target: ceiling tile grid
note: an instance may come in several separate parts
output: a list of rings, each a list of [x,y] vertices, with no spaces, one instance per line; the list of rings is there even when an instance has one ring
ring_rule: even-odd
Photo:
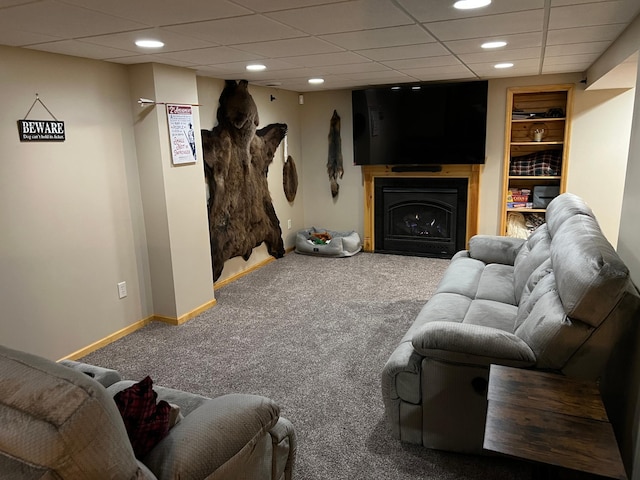
[[[200,75],[222,78],[245,78],[255,84],[269,85],[300,92],[315,90],[449,80],[481,79],[554,73],[584,72],[640,13],[639,0],[493,0],[489,6],[474,10],[455,10],[452,0],[184,0],[180,2],[145,0],[0,0],[0,44],[125,64],[155,62],[192,68]],[[134,42],[141,38],[161,40],[166,45],[158,51],[136,46]],[[508,45],[494,50],[484,50],[480,44],[490,40],[504,40]],[[262,63],[268,68],[261,72],[246,72],[245,67],[249,62]],[[323,77],[325,83],[314,87],[306,82],[310,76]],[[495,64],[513,62],[512,68],[496,69]]]

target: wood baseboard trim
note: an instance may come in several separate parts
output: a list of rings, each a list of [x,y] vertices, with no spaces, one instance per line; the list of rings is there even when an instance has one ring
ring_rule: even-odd
[[[186,322],[217,304],[216,299],[212,300],[178,318],[174,318],[158,315],[153,315],[126,327],[88,346],[76,351],[65,357],[59,359],[58,361],[65,360],[76,360],[83,357],[120,339],[140,329],[154,321],[159,321],[176,326]]]
[[[58,360],[76,360],[114,342],[119,339],[124,337],[135,331],[140,329],[152,322],[154,317],[150,316],[124,328],[88,346],[74,352],[69,355]]]
[[[164,316],[160,315],[154,315],[151,317],[153,321],[158,321],[172,325],[176,326],[184,323],[198,315],[203,312],[211,308],[217,304],[217,300],[213,299],[211,301],[207,302],[199,307],[177,318]]]
[[[269,257],[264,260],[242,271],[223,280],[214,283],[214,289],[221,288],[246,275],[276,260],[274,257]]]

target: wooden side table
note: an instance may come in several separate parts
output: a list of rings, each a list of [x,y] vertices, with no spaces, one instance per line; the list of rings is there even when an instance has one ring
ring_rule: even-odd
[[[548,373],[491,364],[488,391],[488,406],[483,447],[488,450],[516,457],[610,478],[626,480],[626,475],[612,426],[609,421],[596,384]]]

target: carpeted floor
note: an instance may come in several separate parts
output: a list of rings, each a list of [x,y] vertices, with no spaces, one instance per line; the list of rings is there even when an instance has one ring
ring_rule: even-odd
[[[531,477],[531,465],[503,458],[462,455],[435,451],[401,443],[390,436],[383,419],[383,407],[380,390],[380,371],[424,303],[429,299],[449,261],[441,259],[362,253],[350,258],[322,258],[292,253],[216,291],[217,306],[178,327],[154,323],[85,357],[82,361],[116,369],[126,378],[138,380],[148,375],[158,384],[211,396],[234,392],[259,394],[275,399],[296,428],[298,444],[295,478],[300,480],[443,479],[522,479]]]

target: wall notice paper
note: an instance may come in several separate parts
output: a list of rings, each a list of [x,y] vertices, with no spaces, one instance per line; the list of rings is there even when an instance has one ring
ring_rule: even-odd
[[[172,160],[174,165],[196,163],[196,149],[195,134],[193,124],[193,117],[192,106],[188,105],[179,105],[167,104],[167,112],[172,154]]]

